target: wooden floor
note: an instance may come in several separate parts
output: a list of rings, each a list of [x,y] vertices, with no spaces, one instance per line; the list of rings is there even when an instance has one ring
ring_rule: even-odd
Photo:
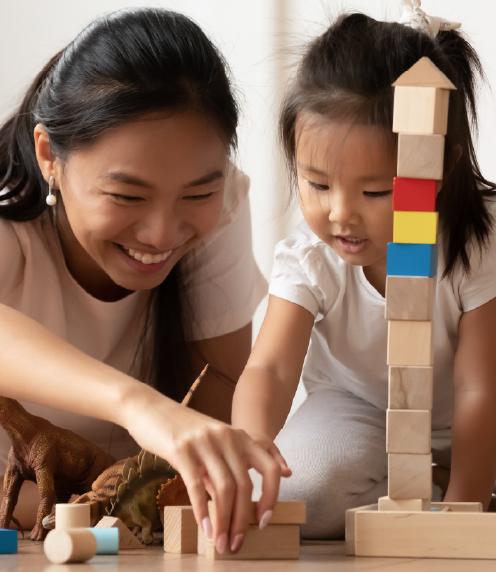
[[[242,570],[253,570],[257,572],[275,571],[288,572],[319,572],[390,570],[392,572],[438,571],[461,572],[495,571],[496,561],[455,560],[436,560],[365,558],[353,558],[344,556],[344,543],[321,543],[303,546],[300,561],[240,561],[212,562],[193,555],[178,555],[164,554],[160,546],[124,552],[116,556],[96,556],[86,564],[60,565],[50,564],[44,555],[42,545],[28,540],[21,540],[18,555],[0,555],[0,572],[134,572],[138,571],[155,572],[161,571],[172,572],[198,572],[213,570],[220,572]]]

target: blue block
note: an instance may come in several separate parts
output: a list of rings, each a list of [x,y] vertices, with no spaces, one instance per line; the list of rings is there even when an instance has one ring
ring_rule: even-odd
[[[95,553],[99,555],[110,554],[118,554],[119,550],[119,532],[118,528],[105,528],[95,527],[90,529],[96,539],[97,548]]]
[[[396,276],[424,276],[431,277],[436,275],[437,265],[437,247],[433,244],[416,244],[394,243],[387,243],[387,275]]]
[[[18,535],[17,530],[9,529],[0,529],[0,554],[12,554],[17,553],[18,549]]]

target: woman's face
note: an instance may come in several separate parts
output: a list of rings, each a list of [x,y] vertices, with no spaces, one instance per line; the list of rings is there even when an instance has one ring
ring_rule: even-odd
[[[67,264],[73,275],[89,292],[98,297],[110,297],[121,289],[130,291],[152,289],[163,281],[177,262],[217,225],[222,208],[226,169],[228,165],[228,145],[212,121],[192,112],[170,115],[150,114],[105,132],[94,144],[71,153],[64,163],[56,161],[56,183],[63,202],[60,231]]]

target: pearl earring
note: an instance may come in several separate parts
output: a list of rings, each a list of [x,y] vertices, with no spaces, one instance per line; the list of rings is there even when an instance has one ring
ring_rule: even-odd
[[[53,193],[54,177],[50,176],[48,184],[48,194],[46,198],[46,204],[51,207],[55,206],[57,203],[57,196]]]

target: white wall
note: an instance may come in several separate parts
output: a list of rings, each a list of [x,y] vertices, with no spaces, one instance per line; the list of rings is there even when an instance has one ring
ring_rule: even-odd
[[[167,1],[87,0],[81,2],[62,0],[0,0],[0,20],[2,27],[0,38],[0,76],[2,83],[0,94],[0,118],[4,117],[13,109],[30,80],[53,53],[67,43],[88,22],[102,13],[129,6],[161,6],[182,12],[196,20],[219,47],[230,64],[238,91],[242,112],[239,134],[240,145],[239,162],[252,179],[252,202],[255,255],[264,273],[269,276],[274,245],[298,215],[288,216],[287,206],[288,192],[276,141],[276,118],[280,99],[290,68],[305,42],[316,34],[322,32],[333,17],[343,11],[359,10],[379,19],[398,19],[400,1],[396,0],[174,0]],[[496,19],[496,3],[482,0],[424,0],[424,8],[431,14],[462,22],[463,28],[482,59],[490,85],[496,87],[496,60],[493,43],[494,23]],[[496,163],[493,150],[496,143],[496,95],[485,88],[480,97],[480,128],[479,157],[483,172],[492,180],[496,180]],[[257,313],[255,325],[259,325],[263,307]]]

